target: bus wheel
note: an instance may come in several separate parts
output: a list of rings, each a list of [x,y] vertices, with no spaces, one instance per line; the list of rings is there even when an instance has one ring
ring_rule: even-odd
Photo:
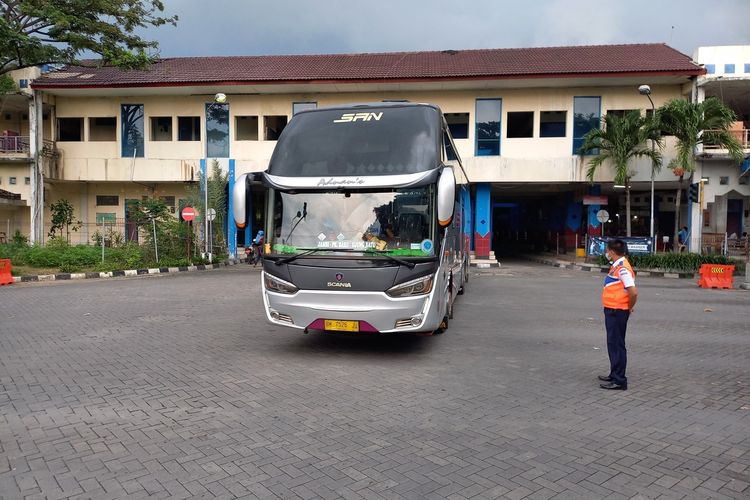
[[[458,290],[458,295],[463,295],[465,292],[465,282],[466,284],[469,280],[468,271],[468,266],[464,265],[463,269],[462,278],[462,283]]]
[[[435,335],[444,333],[448,328],[449,322],[449,321],[448,316],[444,317],[439,326],[433,333]]]

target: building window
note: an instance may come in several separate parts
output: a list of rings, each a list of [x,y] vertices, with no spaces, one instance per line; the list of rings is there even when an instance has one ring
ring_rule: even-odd
[[[172,130],[172,117],[151,117],[150,122],[150,141],[172,141],[173,137]]]
[[[727,74],[731,74],[735,73],[735,65],[733,64],[725,64],[724,67],[724,73]]]
[[[542,111],[540,114],[540,137],[566,137],[566,111]]]
[[[445,155],[446,161],[458,161],[458,156],[455,150],[454,146],[448,133],[444,131],[443,135],[443,139],[445,150]]]
[[[610,115],[615,116],[622,119],[628,113],[632,111],[637,111],[633,109],[609,109],[611,110],[607,110],[606,115]],[[649,115],[651,111],[652,110],[649,110]]]
[[[116,117],[89,117],[89,128],[88,141],[105,141],[112,142],[116,141]]]
[[[30,185],[30,177],[24,177],[24,184],[26,185]]]
[[[287,123],[287,116],[264,116],[264,140],[271,141],[277,141]]]
[[[476,102],[476,111],[475,115],[476,125],[476,156],[500,156],[500,144],[502,101],[501,99],[478,99]]]
[[[715,65],[713,64],[705,64],[704,66],[706,70],[707,74],[715,74]]]
[[[749,74],[750,74],[750,63],[745,63],[744,66],[744,73]]]
[[[144,107],[140,104],[121,104],[122,124],[122,135],[121,139],[122,143],[121,152],[122,157],[128,158],[144,156]]]
[[[534,112],[507,112],[507,138],[528,138],[533,137],[533,130]]]
[[[229,104],[220,104],[212,103],[206,105],[206,155],[210,158],[229,158]]]
[[[200,117],[194,116],[177,117],[178,123],[178,141],[200,141],[201,136],[200,133]]]
[[[720,185],[728,185],[729,183],[729,177],[727,176],[720,176]]]
[[[175,212],[175,207],[176,201],[175,196],[161,196],[160,195],[159,200],[163,203],[169,208],[170,212],[174,214]]]
[[[235,139],[239,141],[257,141],[259,136],[258,131],[258,125],[259,123],[258,116],[235,116]]]
[[[748,185],[750,180],[750,177],[746,176],[741,176],[738,180],[738,184],[743,185]]]
[[[313,109],[317,108],[317,102],[294,102],[293,105],[292,114],[294,115],[301,111]]]
[[[119,195],[96,195],[96,206],[119,206]]]
[[[83,118],[57,118],[57,140],[64,142],[79,142],[83,141]]]
[[[702,178],[704,185],[709,185],[710,181],[710,177],[702,177]]]
[[[116,213],[102,213],[98,212],[95,214],[96,220],[96,224],[101,226],[106,224],[108,225],[112,225],[116,223]]]
[[[15,176],[11,176],[10,178],[9,176],[9,184],[14,185],[17,183],[17,178]]]
[[[574,112],[573,135],[573,154],[579,154],[579,149],[583,143],[584,137],[589,131],[595,128],[599,128],[601,119],[601,97],[574,97]],[[588,154],[598,154],[598,151],[593,151]]]
[[[445,113],[445,117],[451,136],[455,139],[468,139],[469,135],[469,113]]]

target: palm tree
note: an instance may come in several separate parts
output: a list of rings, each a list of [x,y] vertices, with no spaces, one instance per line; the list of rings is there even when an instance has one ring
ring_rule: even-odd
[[[695,171],[695,154],[698,146],[704,144],[712,144],[728,150],[729,156],[739,164],[744,157],[742,147],[735,137],[729,132],[729,128],[736,119],[735,113],[714,96],[699,103],[693,103],[683,99],[675,99],[668,102],[657,110],[657,119],[663,132],[673,135],[677,141],[676,148],[677,155],[668,165],[679,178],[677,191],[675,199],[675,232],[673,241],[677,242],[677,235],[680,225],[679,218],[683,178],[686,173],[691,174]]]
[[[660,141],[658,128],[652,118],[642,117],[639,110],[632,110],[622,116],[608,114],[604,115],[604,128],[592,129],[584,136],[584,140],[579,150],[579,154],[593,153],[597,155],[589,161],[587,172],[588,181],[593,181],[596,170],[609,160],[615,171],[615,184],[624,185],[626,194],[626,229],[627,237],[631,236],[630,196],[630,180],[634,174],[629,165],[630,159],[645,157],[652,159],[652,169],[659,169],[661,162],[661,155],[659,151],[646,146],[646,140]]]

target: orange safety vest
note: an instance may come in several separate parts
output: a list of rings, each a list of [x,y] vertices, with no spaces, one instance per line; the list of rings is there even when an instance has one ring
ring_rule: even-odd
[[[626,268],[635,279],[635,273],[627,259],[623,258],[612,265],[605,279],[602,295],[602,299],[603,307],[607,308],[616,309],[629,310],[629,298],[626,289],[619,276],[619,272],[622,267]]]

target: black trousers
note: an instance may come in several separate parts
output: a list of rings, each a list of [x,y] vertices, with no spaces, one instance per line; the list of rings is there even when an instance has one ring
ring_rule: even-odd
[[[625,374],[627,363],[627,354],[625,342],[628,318],[631,313],[627,310],[604,308],[605,324],[607,335],[607,345],[610,362],[610,375],[613,381],[619,385],[627,386],[627,379]]]

